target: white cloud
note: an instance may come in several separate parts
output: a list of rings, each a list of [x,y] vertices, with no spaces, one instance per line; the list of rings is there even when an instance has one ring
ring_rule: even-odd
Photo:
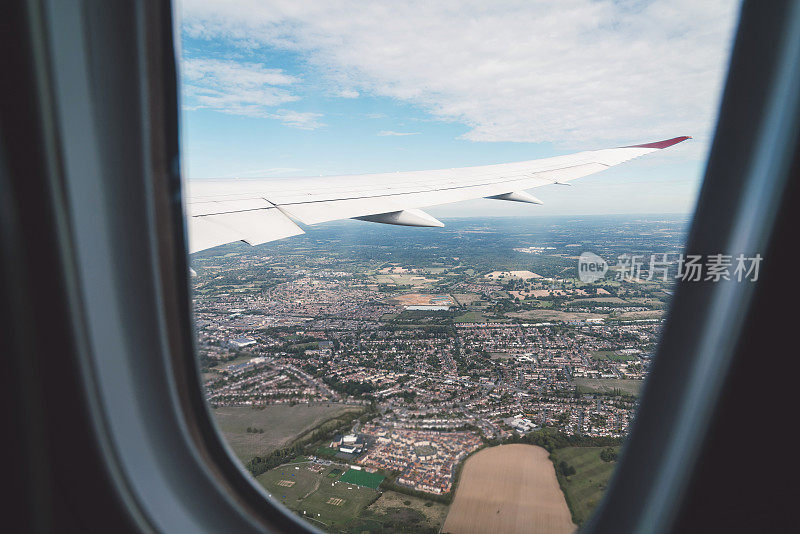
[[[360,94],[359,92],[351,89],[342,89],[344,90],[337,91],[334,95],[343,98],[357,98],[361,95]]]
[[[268,114],[267,117],[278,119],[286,125],[300,129],[312,130],[326,126],[319,120],[323,114],[311,112],[301,112],[284,109],[280,109],[274,113]]]
[[[323,125],[319,120],[322,114],[274,108],[278,106],[301,99],[288,89],[299,81],[296,77],[284,73],[282,69],[267,68],[264,64],[238,61],[201,58],[192,58],[181,61],[181,67],[186,109],[194,110],[203,108],[234,115],[269,118],[279,120],[289,126],[304,129],[315,129]]]
[[[263,116],[267,108],[299,99],[282,86],[288,86],[298,81],[294,77],[283,73],[281,69],[266,68],[263,64],[211,59],[184,59],[181,64],[184,87],[189,106],[193,108],[207,108],[238,115]]]
[[[399,132],[387,130],[383,130],[385,131],[381,131],[376,135],[381,136],[407,136],[418,135],[421,133],[419,132]]]
[[[553,142],[564,147],[592,147],[654,140],[679,135],[694,135],[697,149],[706,146],[712,129],[738,3],[730,0],[672,0],[665,2],[586,0],[483,2],[345,2],[279,0],[267,2],[252,0],[184,0],[184,31],[196,38],[223,39],[249,49],[265,46],[299,52],[335,86],[391,97],[419,105],[441,120],[462,122],[469,128],[464,138],[477,141]],[[266,92],[280,99],[283,93]]]

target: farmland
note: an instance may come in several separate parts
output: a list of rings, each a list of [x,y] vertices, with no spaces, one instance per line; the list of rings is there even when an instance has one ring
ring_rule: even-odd
[[[442,531],[454,534],[492,532],[515,533],[570,533],[576,528],[570,518],[570,513],[558,483],[553,465],[544,449],[536,446],[519,444],[512,444],[484,449],[470,457],[464,467],[456,493]]]

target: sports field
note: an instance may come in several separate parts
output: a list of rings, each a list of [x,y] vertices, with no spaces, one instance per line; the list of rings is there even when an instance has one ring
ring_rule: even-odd
[[[304,464],[282,466],[258,476],[256,480],[275,498],[291,508],[299,501],[319,486],[321,478],[318,474],[306,468]]]
[[[319,470],[310,469],[310,464],[291,464],[278,467],[255,478],[271,496],[318,526],[323,524],[332,529],[343,528],[379,497],[379,492],[374,489],[344,482],[336,472],[341,473],[340,469],[329,467]]]
[[[377,473],[369,473],[363,470],[348,469],[340,478],[340,482],[358,485],[359,486],[377,489],[385,477]]]
[[[599,456],[604,447],[569,447],[555,450],[552,454],[556,464],[563,461],[575,468],[576,473],[566,478],[562,477],[563,489],[569,500],[576,521],[580,524],[585,522],[599,503],[615,467],[616,462],[604,462]]]
[[[553,465],[546,450],[536,446],[520,444],[513,444],[483,449],[469,458],[464,466],[454,499],[444,525],[442,532],[455,534],[466,533],[569,533],[575,531],[567,505],[558,483]]]
[[[326,421],[350,411],[354,412],[363,410],[361,406],[331,403],[329,404],[298,404],[294,406],[287,404],[269,405],[260,409],[248,407],[222,407],[214,410],[215,419],[227,442],[232,448],[237,456],[244,462],[257,455],[263,455],[288,445],[295,439]],[[246,432],[248,427],[263,430],[263,433]]]

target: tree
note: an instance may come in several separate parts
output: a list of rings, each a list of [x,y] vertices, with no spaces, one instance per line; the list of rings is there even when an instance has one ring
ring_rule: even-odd
[[[559,464],[559,470],[563,476],[568,477],[574,475],[576,472],[575,468],[567,463],[566,461],[562,460]]]
[[[601,451],[600,456],[601,460],[605,462],[612,462],[617,460],[618,453],[615,449],[611,447],[607,447]]]

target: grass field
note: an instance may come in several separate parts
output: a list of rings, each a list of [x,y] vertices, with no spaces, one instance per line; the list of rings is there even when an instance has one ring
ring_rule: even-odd
[[[437,279],[424,277],[417,274],[380,274],[375,276],[375,281],[380,284],[395,284],[401,286],[423,286],[437,282]]]
[[[610,304],[628,304],[628,301],[622,299],[618,297],[590,297],[584,298],[571,300],[564,303],[567,305],[571,305],[585,303],[590,302]]]
[[[618,315],[614,316],[614,318],[622,321],[627,320],[655,319],[659,319],[665,316],[665,310],[650,310],[646,311],[637,311],[625,312]]]
[[[459,305],[470,305],[481,300],[481,296],[475,293],[471,293],[455,294],[451,294],[455,299]]]
[[[257,455],[263,455],[288,445],[295,439],[327,420],[337,417],[349,411],[357,411],[363,409],[359,406],[330,403],[309,405],[300,404],[293,406],[287,404],[269,405],[260,410],[247,407],[222,407],[214,410],[215,419],[226,440],[239,458],[244,462]],[[249,427],[265,430],[263,433],[249,433],[245,430]]]
[[[574,381],[580,392],[585,393],[612,393],[617,390],[630,395],[638,396],[643,385],[644,380],[618,379],[605,379],[583,378],[575,378]]]
[[[308,469],[303,465],[288,465],[282,466],[258,476],[256,480],[275,498],[294,510],[295,505],[320,485],[321,477]],[[281,484],[285,481],[295,482],[290,486]]]
[[[316,449],[315,454],[320,457],[325,458],[334,459],[339,452],[338,449],[333,448],[326,446],[321,446]]]
[[[362,534],[367,533],[373,534],[396,533],[432,534],[438,533],[446,512],[446,505],[418,499],[422,506],[413,504],[409,505],[404,504],[415,498],[392,492],[387,492],[401,498],[394,501],[385,501],[383,496],[374,504],[366,509],[354,520],[347,525],[346,532]],[[444,508],[444,512],[434,511],[433,505]],[[430,504],[431,508],[426,508],[426,504]]]
[[[601,319],[606,317],[606,315],[596,313],[578,312],[566,312],[558,310],[540,309],[527,311],[506,313],[505,316],[531,321],[584,321],[588,319]]]
[[[485,322],[486,318],[479,312],[475,311],[469,311],[457,316],[453,318],[454,322],[459,323],[478,323]]]
[[[556,477],[556,473],[546,451],[541,447],[519,444],[512,444],[483,449],[470,457],[465,463],[456,492],[442,531],[453,534],[466,533],[572,533],[576,527],[571,520],[570,513]]]
[[[595,360],[603,360],[624,361],[628,361],[637,359],[639,357],[637,355],[629,354],[621,354],[616,351],[601,350],[603,351],[594,351],[591,357]]]
[[[299,504],[298,510],[303,511],[320,521],[332,527],[343,527],[348,523],[377,498],[379,494],[376,490],[347,484],[340,482],[330,483],[327,478],[325,483],[320,485],[319,489],[313,493]],[[336,502],[335,498],[342,500],[337,504],[332,504]]]
[[[565,479],[562,475],[559,479],[560,483],[570,505],[574,520],[580,525],[586,521],[599,503],[607,486],[617,462],[605,462],[599,458],[603,447],[569,447],[555,450],[552,454],[554,462],[557,466],[561,461],[566,461],[569,465],[575,468],[576,473]],[[619,451],[619,446],[614,448]]]
[[[377,473],[369,473],[363,470],[348,469],[348,471],[343,474],[339,480],[343,483],[355,484],[356,485],[373,489],[377,489],[385,477]]]
[[[235,357],[231,360],[219,363],[215,366],[211,367],[212,370],[222,370],[234,365],[236,365],[250,361],[253,357],[253,354],[245,353],[240,356]]]
[[[330,476],[335,468],[328,467],[318,473],[311,471],[306,465],[284,465],[260,475],[256,479],[272,497],[281,502],[293,511],[312,519],[312,523],[318,525],[323,524],[331,530],[343,529],[380,495],[376,490],[342,482],[337,475]]]
[[[386,532],[393,530],[404,532],[438,532],[447,515],[448,505],[391,491],[385,491],[380,498],[363,512],[359,518],[363,523],[359,525],[354,525],[369,531]],[[370,523],[376,523],[380,525],[381,530],[370,528]]]

